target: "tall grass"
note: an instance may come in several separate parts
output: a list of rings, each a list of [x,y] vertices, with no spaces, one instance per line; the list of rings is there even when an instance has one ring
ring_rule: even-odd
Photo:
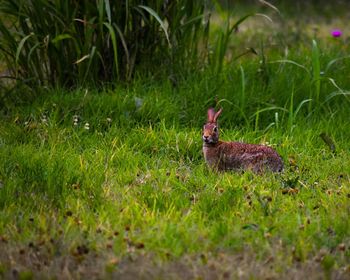
[[[89,83],[111,82],[122,79],[130,80],[137,69],[144,67],[159,71],[159,66],[166,65],[165,69],[171,74],[177,67],[191,67],[201,60],[202,52],[205,48],[200,49],[200,42],[205,41],[208,34],[208,21],[204,18],[207,2],[178,0],[174,1],[144,1],[140,0],[126,1],[111,1],[107,0],[87,1],[68,1],[40,0],[36,1],[10,0],[0,2],[0,47],[8,67],[14,77],[34,85],[56,85],[69,87],[73,85]]]
[[[261,16],[271,21],[267,15],[256,13],[248,13],[235,19],[232,11],[221,7],[220,1],[194,1],[178,0],[164,1],[160,0],[152,1],[145,0],[117,1],[102,0],[73,2],[69,1],[40,0],[38,1],[10,0],[0,2],[0,49],[4,54],[7,67],[15,79],[23,81],[31,85],[46,86],[60,86],[69,87],[90,84],[98,85],[105,82],[130,81],[137,74],[167,76],[176,86],[179,76],[185,76],[194,71],[202,70],[204,66],[208,66],[218,75],[225,65],[231,62],[226,59],[234,33],[243,22],[254,16]],[[212,31],[211,12],[219,14],[225,22],[225,28],[217,27]],[[252,47],[235,55],[233,61],[249,53],[256,53]]]

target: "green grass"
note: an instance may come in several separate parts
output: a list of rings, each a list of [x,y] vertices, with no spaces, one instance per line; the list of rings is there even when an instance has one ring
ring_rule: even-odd
[[[207,169],[202,158],[200,130],[204,120],[208,99],[203,99],[196,104],[204,79],[192,80],[193,96],[187,96],[188,84],[184,84],[175,92],[168,83],[151,84],[137,83],[129,89],[120,88],[99,93],[82,90],[64,94],[59,91],[49,91],[47,97],[38,99],[32,104],[23,104],[3,110],[0,128],[0,208],[1,215],[0,226],[1,246],[6,255],[0,254],[3,276],[10,275],[15,269],[21,276],[60,275],[60,262],[69,263],[68,276],[79,277],[90,271],[89,263],[94,262],[97,276],[122,275],[134,269],[133,263],[144,260],[140,266],[148,268],[153,276],[161,277],[163,265],[174,266],[188,257],[185,267],[208,267],[211,262],[218,262],[218,273],[224,272],[219,260],[221,255],[228,257],[242,254],[243,266],[253,259],[261,267],[254,272],[243,271],[244,275],[260,276],[277,274],[286,275],[289,267],[312,262],[319,276],[331,272],[344,275],[349,260],[350,232],[349,211],[350,182],[349,129],[345,119],[349,112],[346,106],[334,105],[334,115],[301,115],[295,119],[291,130],[289,118],[281,119],[279,126],[271,125],[268,117],[260,119],[260,129],[255,129],[255,119],[250,117],[250,126],[244,127],[234,119],[238,115],[224,102],[225,109],[221,123],[223,139],[259,143],[268,143],[276,148],[285,160],[286,170],[282,175],[269,174],[258,176],[251,173],[213,173]],[[323,131],[335,142],[336,154],[332,152],[319,136]],[[273,263],[273,269],[263,266],[268,259]],[[232,268],[227,271],[233,275],[238,272]],[[229,82],[224,80],[222,87],[229,87]],[[189,277],[195,275],[193,271],[187,271]],[[155,268],[158,259],[162,264]]]
[[[9,0],[0,2],[0,49],[2,53],[3,61],[11,77],[31,87],[62,87],[69,88],[83,86],[99,86],[106,83],[113,83],[132,80],[136,72],[151,73],[159,72],[159,66],[170,75],[175,73],[177,69],[187,69],[196,68],[205,54],[198,46],[205,45],[209,28],[209,21],[206,17],[208,3],[201,1],[178,1],[174,2],[154,1],[121,1],[117,3],[109,0],[75,3],[68,1],[39,0],[35,2]],[[151,69],[153,65],[158,65],[157,69]]]

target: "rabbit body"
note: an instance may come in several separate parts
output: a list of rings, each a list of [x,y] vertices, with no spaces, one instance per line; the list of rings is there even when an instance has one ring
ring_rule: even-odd
[[[258,173],[265,171],[267,169],[276,172],[281,172],[283,169],[283,163],[281,158],[275,150],[268,146],[249,144],[237,142],[224,142],[220,141],[213,145],[203,145],[203,151],[206,163],[212,168],[220,171],[231,170],[245,170],[249,169]]]
[[[215,112],[212,108],[208,110],[208,122],[204,125],[203,132],[203,152],[206,163],[209,167],[220,171],[231,170],[245,170],[249,169],[257,173],[260,173],[269,170],[275,172],[281,172],[283,169],[283,163],[282,159],[279,155],[273,148],[263,145],[249,144],[238,142],[227,142],[219,141],[219,134],[217,122],[217,119],[222,110]]]

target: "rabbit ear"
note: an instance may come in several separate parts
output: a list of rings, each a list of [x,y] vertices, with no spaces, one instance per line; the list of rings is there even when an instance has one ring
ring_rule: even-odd
[[[213,108],[209,108],[207,112],[207,120],[209,123],[214,122],[216,121],[214,121],[215,117],[215,110]]]
[[[213,120],[213,122],[217,122],[217,120],[220,115],[222,111],[222,109],[221,107],[219,111],[215,113]]]

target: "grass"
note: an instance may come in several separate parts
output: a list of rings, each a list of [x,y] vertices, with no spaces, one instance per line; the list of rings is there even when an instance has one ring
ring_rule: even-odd
[[[4,63],[11,77],[32,87],[62,87],[69,88],[88,85],[97,87],[107,83],[113,83],[132,80],[136,71],[151,73],[151,65],[159,66],[170,75],[180,68],[186,69],[195,68],[205,54],[199,47],[206,40],[209,26],[209,21],[204,13],[207,8],[207,3],[200,1],[178,1],[174,2],[154,1],[122,1],[118,3],[107,0],[100,0],[93,3],[73,3],[66,1],[39,0],[35,2],[9,0],[0,4],[0,48]]]
[[[283,174],[258,176],[248,172],[243,174],[231,173],[217,174],[209,171],[204,164],[201,153],[200,126],[205,120],[206,99],[192,105],[204,80],[192,81],[195,97],[186,97],[187,85],[174,92],[167,83],[155,85],[136,84],[128,89],[123,88],[97,93],[82,90],[64,94],[60,91],[50,91],[47,97],[37,99],[32,105],[23,104],[3,111],[1,127],[0,179],[1,183],[0,195],[1,219],[0,223],[1,249],[2,276],[34,277],[48,275],[60,277],[63,266],[67,277],[83,277],[91,273],[97,277],[108,277],[138,274],[145,270],[149,271],[149,277],[163,277],[173,270],[175,278],[180,277],[179,267],[183,267],[185,277],[190,278],[202,275],[197,269],[210,272],[212,265],[218,268],[213,277],[232,276],[259,277],[294,274],[313,269],[317,276],[329,275],[344,277],[348,274],[350,224],[348,219],[350,202],[349,137],[348,125],[344,120],[349,110],[340,106],[334,115],[315,118],[302,116],[294,121],[294,130],[286,130],[289,125],[289,118],[281,119],[279,126],[269,126],[269,120],[262,118],[261,129],[254,130],[254,118],[250,127],[241,127],[228,119],[236,114],[226,106],[221,124],[223,139],[259,143],[268,143],[276,148],[284,159],[287,168]],[[325,132],[337,146],[335,155],[319,136]],[[240,262],[243,269],[239,272],[228,264],[233,261]]]
[[[294,34],[282,36],[279,29],[266,39],[252,40],[242,24],[242,31],[235,33],[235,41],[224,42],[232,49],[218,71],[210,68],[187,76],[174,82],[166,79],[136,77],[132,84],[115,86],[99,90],[81,88],[72,91],[42,88],[35,90],[18,85],[11,92],[1,91],[0,159],[0,278],[142,278],[163,279],[284,278],[347,279],[350,273],[350,224],[349,220],[350,202],[349,109],[348,48],[344,41],[318,37],[295,40]],[[204,164],[200,131],[206,117],[206,108],[215,106],[224,108],[220,124],[222,139],[271,145],[282,155],[286,169],[282,174],[212,173]],[[230,60],[240,45],[245,42],[257,53]]]

